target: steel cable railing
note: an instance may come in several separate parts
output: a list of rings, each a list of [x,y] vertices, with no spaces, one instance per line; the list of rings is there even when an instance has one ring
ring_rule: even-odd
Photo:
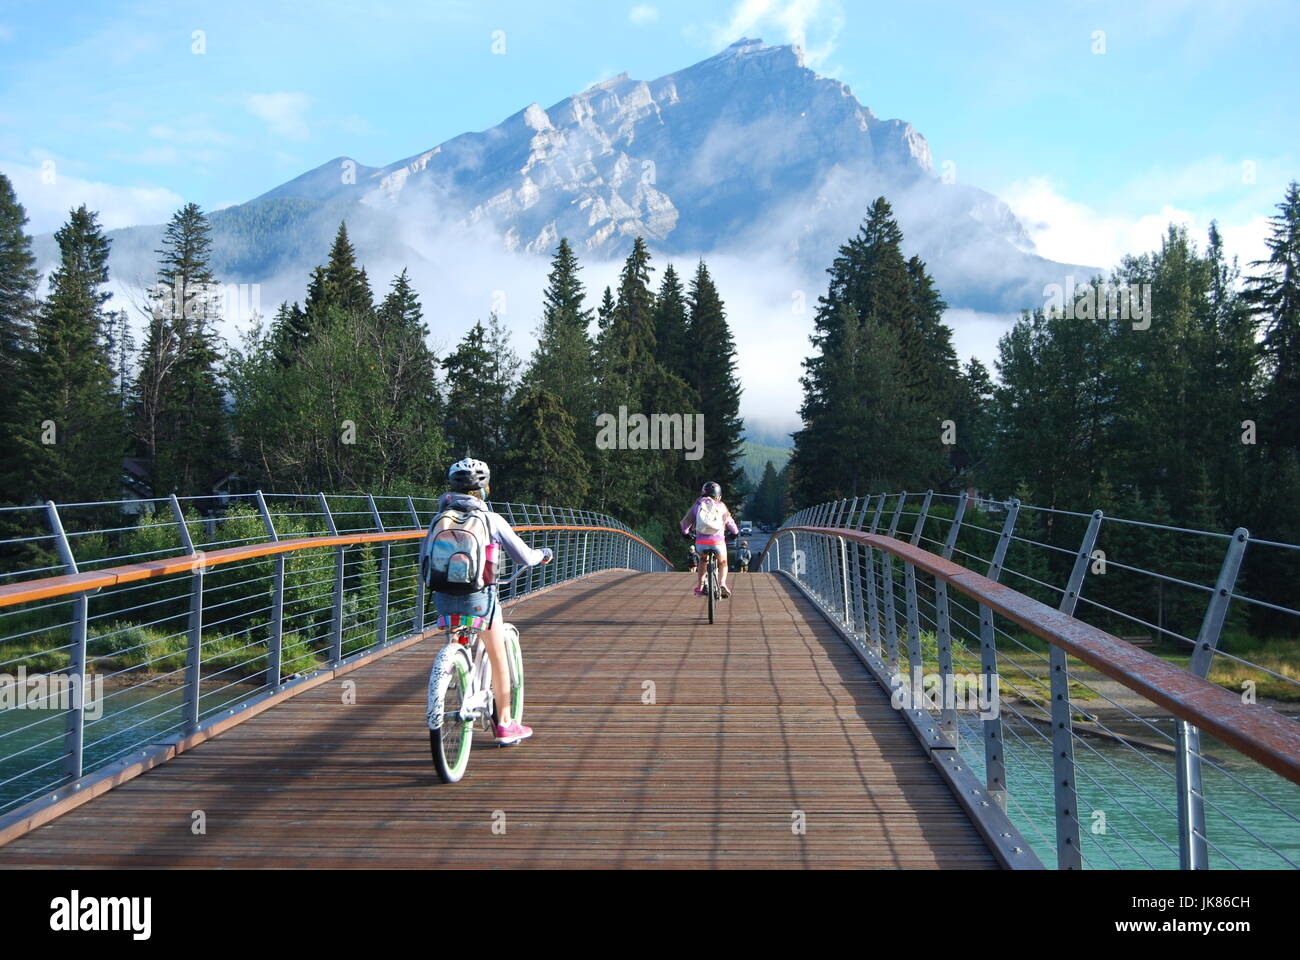
[[[419,546],[437,508],[435,499],[357,495],[258,494],[244,496],[179,498],[3,509],[0,522],[15,535],[0,541],[0,822],[56,801],[120,761],[174,743],[310,678],[425,632],[428,602],[418,568]],[[608,569],[667,570],[671,564],[627,526],[607,516],[564,508],[492,502],[526,542],[554,550],[554,563],[531,569],[503,589],[503,602]]]
[[[1294,596],[1260,595],[1270,561],[1295,545],[1252,539],[1244,529],[1228,534],[959,495],[902,493],[819,504],[797,512],[773,534],[756,566],[788,575],[839,625],[895,697],[943,737],[931,749],[955,751],[977,774],[991,799],[1038,852],[1061,867],[1300,867],[1300,723],[1284,714],[1300,701],[1300,616]],[[1269,612],[1272,641],[1255,638],[1252,613]],[[1144,555],[1161,558],[1164,570],[1138,561]]]

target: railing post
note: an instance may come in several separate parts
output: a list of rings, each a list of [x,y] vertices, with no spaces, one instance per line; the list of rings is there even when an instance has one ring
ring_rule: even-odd
[[[331,632],[331,663],[338,664],[342,659],[343,607],[345,548],[339,545],[335,550],[336,555]],[[338,536],[338,531],[326,498],[322,491],[318,496],[331,536]]]
[[[895,676],[899,674],[898,644],[898,633],[892,569],[892,554],[882,550],[883,568],[882,572],[883,588],[883,596],[885,605],[886,651],[890,673]],[[889,538],[895,537],[907,495],[904,491],[900,496],[888,533]]]
[[[1201,761],[1199,729],[1184,721],[1176,722],[1177,775],[1179,830],[1180,869],[1207,869],[1209,865]],[[1214,657],[1249,539],[1248,530],[1239,528],[1232,534],[1187,670],[1200,678],[1207,678]]]
[[[1083,869],[1073,746],[1072,716],[1069,688],[1068,657],[1063,649],[1053,643],[1049,653],[1055,816],[1058,869]],[[1073,616],[1096,541],[1103,514],[1098,510],[1092,514],[1075,559],[1071,574],[1058,608],[1065,613]]]
[[[388,641],[388,613],[390,585],[391,557],[391,542],[383,542],[381,549],[380,590],[378,604],[376,632],[376,646],[384,646]],[[367,494],[368,503],[377,532],[386,532],[382,519],[378,511],[373,495]]]
[[[881,655],[882,642],[879,619],[880,614],[877,587],[875,557],[876,551],[868,546],[866,554],[867,594],[867,627],[866,636],[869,641],[871,649],[877,656]]]
[[[179,536],[186,553],[198,557],[200,562],[195,565],[191,580],[190,607],[188,625],[188,640],[182,710],[183,735],[189,735],[197,729],[200,711],[201,691],[201,657],[204,569],[201,554],[195,548],[177,498],[173,493],[169,499],[177,523]]]
[[[918,672],[924,669],[921,645],[919,617],[919,605],[915,565],[907,563],[904,570],[905,576],[905,591],[907,608],[909,682],[920,683]],[[933,491],[929,489],[926,493],[910,539],[912,545],[918,545],[932,500]]]
[[[87,644],[88,626],[88,596],[83,591],[73,601],[74,610],[70,633],[70,659],[68,667],[69,682],[73,684],[74,695],[70,701],[65,725],[64,744],[63,773],[67,780],[76,780],[82,776],[83,768]],[[54,501],[46,501],[47,517],[60,558],[68,574],[78,574],[78,568]]]
[[[1000,709],[982,721],[985,752],[986,784],[989,793],[1002,810],[1006,811],[1007,799],[1002,723]],[[997,661],[996,638],[992,609],[980,603],[981,671],[991,698],[1000,704],[1000,683]],[[1007,501],[1007,516],[986,575],[988,579],[995,581],[999,579],[1020,506],[1020,501],[1014,499]]]
[[[413,633],[424,633],[425,615],[425,585],[421,570],[420,559],[423,548],[423,541],[417,540],[415,569],[416,587],[415,607],[413,619]],[[421,526],[418,514],[411,498],[408,494],[406,499],[413,519],[413,527],[417,529]]]
[[[944,685],[944,696],[940,722],[941,732],[954,747],[959,746],[960,734],[955,695],[955,674],[952,652],[951,620],[946,581],[935,577],[938,667]],[[942,550],[943,558],[951,561],[968,501],[968,496],[964,494],[959,497],[950,529]]]
[[[283,609],[286,561],[283,553],[275,557],[275,569],[268,654],[267,683],[273,691],[280,688],[282,673]],[[259,510],[269,539],[273,542],[278,542],[279,538],[270,514],[262,490],[257,490],[255,495]]]
[[[883,492],[879,497],[871,522],[869,532],[875,535],[879,522],[884,506],[886,496]]]
[[[844,620],[849,632],[853,633],[853,619],[850,607],[848,566],[846,540],[842,537],[837,537],[839,544],[839,554],[840,572],[843,596]]]

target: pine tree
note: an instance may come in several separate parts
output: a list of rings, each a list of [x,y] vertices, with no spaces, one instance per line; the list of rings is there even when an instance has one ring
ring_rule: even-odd
[[[104,305],[110,295],[101,289],[108,281],[109,240],[104,237],[95,213],[82,206],[71,212],[68,222],[55,233],[61,259],[50,280],[50,292],[36,316],[34,346],[24,381],[25,391],[18,404],[23,430],[18,437],[19,459],[27,476],[26,489],[39,498],[60,501],[115,500],[120,489],[121,463],[125,448],[123,417],[113,387],[113,369],[105,348]]]
[[[276,358],[282,367],[290,365],[298,355],[301,347],[308,339],[309,331],[306,315],[298,303],[289,304],[282,301],[272,322],[270,334],[270,344]]]
[[[780,500],[780,479],[772,461],[768,460],[765,466],[759,482],[752,496],[749,516],[757,522],[771,525],[779,523],[782,517],[782,506]]]
[[[685,291],[673,266],[669,263],[665,268],[655,303],[656,355],[659,362],[668,370],[689,383],[691,378],[688,366],[691,339],[689,330],[688,309]]]
[[[376,311],[381,328],[399,332],[413,333],[423,338],[428,335],[428,329],[423,320],[423,313],[417,296],[410,282],[407,270],[403,269],[394,279],[390,289]]]
[[[25,428],[18,416],[20,399],[29,388],[24,381],[30,367],[34,323],[38,307],[36,292],[39,279],[31,246],[31,238],[24,230],[27,220],[25,210],[18,201],[10,181],[4,174],[0,174],[0,491],[0,503],[13,504],[31,494],[18,453],[18,436]]]
[[[341,222],[326,264],[313,272],[305,305],[308,332],[330,321],[332,311],[338,311],[345,315],[365,314],[373,310],[373,297],[364,267],[358,266],[355,250],[349,238],[345,222]]]
[[[174,215],[164,233],[147,338],[142,356],[134,403],[135,431],[151,461],[151,474],[155,494],[205,495],[230,464],[230,441],[225,404],[225,388],[220,371],[223,349],[215,328],[221,316],[215,280],[209,265],[211,254],[210,224],[198,206],[190,202]]]
[[[1273,449],[1300,450],[1300,184],[1292,180],[1278,209],[1279,213],[1271,218],[1272,235],[1265,241],[1270,253],[1268,259],[1250,264],[1259,271],[1246,279],[1248,301],[1262,319],[1264,332],[1263,347],[1269,366],[1269,381],[1265,403],[1264,442]]]
[[[614,300],[608,287],[598,314],[600,330],[596,345],[597,409],[602,414],[617,417],[621,407],[629,413],[646,414],[646,389],[654,372],[655,337],[652,294],[649,288],[650,256],[642,238],[637,238],[620,274],[618,298]],[[658,466],[648,451],[596,448],[592,459],[593,495],[600,509],[636,526],[648,519],[647,492]]]
[[[701,261],[691,282],[687,298],[688,316],[684,367],[686,384],[694,391],[704,417],[704,457],[693,466],[702,483],[710,479],[719,482],[725,490],[737,488],[741,476],[740,457],[743,444],[743,423],[739,414],[741,389],[736,370],[736,350],[723,303],[705,263]]]
[[[598,330],[602,333],[606,330],[613,316],[615,304],[610,287],[606,286],[603,293],[601,303],[597,309]]]
[[[958,392],[951,335],[941,320],[943,304],[920,260],[906,261],[902,252],[903,237],[883,196],[873,203],[858,234],[843,245],[831,266],[827,293],[820,298],[811,339],[816,352],[804,361],[803,429],[796,433],[789,478],[796,504],[811,503],[838,496],[859,496],[885,487],[915,489],[939,486],[947,477],[945,462],[950,451],[941,444],[940,420],[951,418]]]
[[[533,384],[523,387],[524,398],[513,410],[511,429],[513,445],[504,462],[502,490],[512,501],[543,505],[569,506],[585,503],[588,493],[588,483],[584,457],[576,440],[575,423],[558,396],[539,386]]]
[[[578,274],[580,267],[567,240],[562,239],[553,258],[547,286],[543,296],[543,319],[537,335],[538,343],[523,378],[524,384],[541,389],[556,397],[573,422],[577,454],[582,465],[588,464],[594,441],[595,391],[594,347],[588,332],[592,312],[584,308],[585,291]]]
[[[507,334],[500,320],[493,313],[486,328],[481,322],[475,324],[455,350],[442,361],[448,387],[446,407],[445,433],[453,456],[470,455],[494,465],[500,461],[507,448],[507,439],[511,415],[510,404],[518,362],[509,347]]]

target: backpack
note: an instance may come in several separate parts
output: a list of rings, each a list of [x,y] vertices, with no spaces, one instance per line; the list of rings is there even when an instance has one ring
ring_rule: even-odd
[[[726,512],[721,502],[710,498],[705,498],[700,501],[696,511],[695,526],[697,535],[706,536],[715,536],[723,532],[725,526]]]
[[[421,560],[426,585],[431,591],[457,596],[480,592],[494,581],[495,554],[485,512],[447,507],[432,520],[423,546]]]

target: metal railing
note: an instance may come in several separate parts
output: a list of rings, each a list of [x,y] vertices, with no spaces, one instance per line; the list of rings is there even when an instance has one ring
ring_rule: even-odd
[[[1060,867],[1297,867],[1300,856],[1300,723],[1281,712],[1297,703],[1300,617],[1294,597],[1255,595],[1241,574],[1248,559],[1256,571],[1293,560],[1296,546],[1251,538],[1245,529],[1223,534],[1109,517],[928,492],[889,494],[822,504],[799,511],[774,534],[755,566],[790,576],[841,629],[927,742],[937,763],[966,763],[980,778],[984,803],[1001,809],[1037,853]],[[1250,612],[1268,612],[1278,641],[1245,643]],[[1163,537],[1168,570],[1146,569],[1131,560],[1151,553],[1150,537]],[[1224,646],[1225,624],[1231,624],[1241,653]]]
[[[419,548],[437,503],[427,498],[257,493],[249,495],[53,505],[0,510],[5,538],[0,539],[0,815],[21,816],[29,809],[56,802],[99,773],[181,740],[300,683],[426,631],[426,592],[418,570]],[[503,603],[604,569],[667,570],[672,564],[629,528],[609,517],[582,510],[511,503],[491,503],[529,544],[554,550],[553,563],[529,569],[502,590]]]

